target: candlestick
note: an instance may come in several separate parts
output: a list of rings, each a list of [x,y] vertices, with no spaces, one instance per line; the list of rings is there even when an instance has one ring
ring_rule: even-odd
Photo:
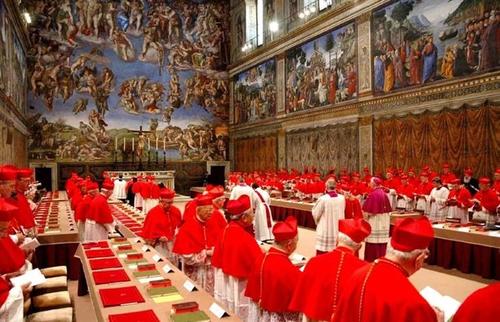
[[[132,152],[136,151],[135,150],[134,145],[134,137],[132,137]]]
[[[156,146],[155,144],[156,150],[158,150],[158,145],[159,139],[160,138],[156,137]]]
[[[126,139],[124,136],[123,141],[123,151],[127,150],[126,149]]]

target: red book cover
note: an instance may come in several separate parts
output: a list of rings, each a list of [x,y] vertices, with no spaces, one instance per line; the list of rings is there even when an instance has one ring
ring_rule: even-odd
[[[132,248],[132,246],[130,245],[122,245],[124,246],[120,246],[119,245],[118,250],[131,250]]]
[[[141,264],[143,265],[138,265],[137,268],[138,271],[144,271],[155,270],[156,268],[155,264]]]
[[[149,284],[150,287],[153,288],[157,288],[168,287],[172,286],[172,283],[170,279],[164,279],[162,280],[154,281],[150,281]]]
[[[141,259],[143,258],[143,254],[141,253],[135,253],[133,254],[127,254],[127,259]]]
[[[120,262],[117,258],[114,257],[112,258],[94,259],[89,261],[90,266],[92,270],[97,270],[111,268],[121,268],[122,266]]]
[[[98,242],[90,242],[82,244],[84,248],[84,249],[101,248],[108,248],[108,244],[107,241],[100,241]]]
[[[138,303],[142,303],[145,301],[136,286],[131,286],[125,287],[103,289],[98,290],[104,307],[118,306],[122,305]]]
[[[110,257],[114,257],[114,254],[111,249],[107,248],[103,248],[105,249],[98,249],[86,250],[85,253],[88,259],[89,258]]]
[[[172,309],[174,312],[174,314],[180,314],[184,313],[195,312],[199,310],[199,306],[197,302],[191,301],[189,302],[180,303],[176,304],[172,304]]]
[[[124,237],[117,237],[112,240],[115,242],[123,242],[128,240]]]
[[[159,320],[153,311],[154,310],[148,310],[144,311],[132,312],[126,313],[109,315],[109,322],[132,322],[130,321],[139,322],[159,322]]]
[[[94,278],[94,280],[97,285],[101,284],[105,284],[130,281],[130,279],[126,273],[125,270],[121,269],[115,269],[113,270],[97,271],[92,273]]]

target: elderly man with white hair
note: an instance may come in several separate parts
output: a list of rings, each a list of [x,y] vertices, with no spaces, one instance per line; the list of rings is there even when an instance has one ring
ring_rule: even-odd
[[[369,262],[371,262],[385,254],[387,243],[389,239],[390,219],[392,208],[389,200],[381,185],[382,181],[377,177],[372,177],[370,180],[370,186],[372,190],[368,195],[363,205],[364,219],[368,221],[372,229],[371,233],[366,240],[364,259]]]
[[[339,221],[339,232],[337,240],[337,247],[332,251],[326,254],[312,258],[307,264],[296,286],[292,300],[289,307],[290,311],[296,311],[304,313],[304,320],[309,322],[314,321],[330,321],[334,314],[340,297],[350,278],[356,270],[361,268],[369,264],[357,258],[357,253],[361,247],[364,240],[371,232],[371,227],[364,219],[344,219]]]
[[[370,265],[363,267],[356,271],[343,291],[333,319],[334,322],[349,321],[367,322],[412,321],[440,322],[444,321],[443,313],[431,307],[412,284],[408,277],[418,271],[423,265],[424,261],[428,255],[428,248],[434,236],[434,232],[430,222],[425,216],[418,219],[406,218],[396,223],[385,257],[380,258]]]
[[[315,247],[318,255],[328,252],[334,249],[336,244],[336,240],[338,235],[338,221],[344,218],[346,202],[344,196],[336,192],[336,183],[335,179],[331,178],[325,182],[326,193],[318,199],[312,209],[312,215],[317,226],[316,229],[316,243]]]

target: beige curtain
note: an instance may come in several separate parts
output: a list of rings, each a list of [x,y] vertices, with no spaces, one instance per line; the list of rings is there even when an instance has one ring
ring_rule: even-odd
[[[464,106],[457,110],[446,109],[439,112],[426,111],[424,114],[375,120],[374,125],[374,162],[376,171],[382,172],[388,167],[402,168],[406,170],[410,167],[421,169],[423,165],[428,165],[434,170],[439,172],[443,163],[448,162],[451,168],[457,175],[461,175],[465,167],[469,166],[473,168],[475,177],[492,175],[496,167],[500,165],[500,106],[487,103],[479,107]]]

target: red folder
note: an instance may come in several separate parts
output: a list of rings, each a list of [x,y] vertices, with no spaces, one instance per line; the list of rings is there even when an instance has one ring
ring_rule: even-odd
[[[89,258],[110,257],[114,257],[114,254],[111,249],[107,248],[103,248],[105,249],[98,249],[86,250],[85,253],[88,259]]]
[[[154,310],[145,310],[147,311],[142,311],[126,313],[109,315],[108,320],[109,318],[109,322],[128,322],[132,321],[137,322],[159,322],[159,320],[153,311]]]
[[[121,268],[122,266],[120,262],[117,258],[113,257],[114,258],[110,258],[94,259],[89,261],[90,266],[92,270],[97,270],[111,268]]]
[[[114,270],[97,271],[92,273],[94,278],[94,282],[98,285],[101,284],[105,284],[130,281],[130,279],[126,273],[125,270],[121,269],[112,269]]]
[[[128,287],[124,287],[104,289],[99,290],[100,297],[104,307],[118,306],[128,304],[139,303],[143,303],[144,299],[137,288],[137,287],[133,286]]]
[[[82,244],[84,248],[84,249],[101,248],[107,248],[109,247],[107,241],[99,241],[97,242],[90,242]]]

